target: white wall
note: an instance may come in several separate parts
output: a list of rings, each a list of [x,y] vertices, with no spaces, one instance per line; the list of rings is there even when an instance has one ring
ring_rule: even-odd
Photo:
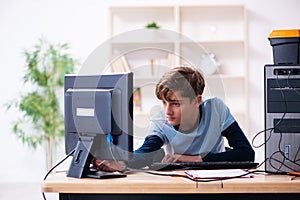
[[[269,33],[274,29],[281,29],[300,28],[300,1],[296,0],[207,0],[188,0],[184,1],[176,0],[163,1],[155,0],[133,1],[107,1],[105,4],[103,0],[29,0],[25,1],[15,0],[0,0],[0,56],[1,70],[0,77],[1,105],[18,96],[22,85],[21,80],[23,73],[24,58],[22,54],[23,49],[31,47],[41,35],[53,42],[68,42],[71,47],[71,54],[83,62],[90,53],[108,37],[108,4],[116,5],[120,2],[121,5],[133,5],[138,4],[143,5],[158,4],[167,5],[171,3],[179,4],[183,3],[196,4],[245,4],[248,10],[249,62],[249,77],[250,117],[250,131],[249,136],[251,137],[257,132],[263,129],[264,123],[263,106],[263,65],[272,62],[272,50],[267,39]],[[11,132],[10,122],[17,117],[17,113],[7,112],[1,106],[0,111],[0,145],[1,157],[0,182],[23,182],[39,182],[45,174],[44,155],[42,147],[35,151],[22,144]],[[264,154],[262,150],[257,150],[257,160],[262,162]],[[60,152],[60,156],[64,156],[64,152]]]

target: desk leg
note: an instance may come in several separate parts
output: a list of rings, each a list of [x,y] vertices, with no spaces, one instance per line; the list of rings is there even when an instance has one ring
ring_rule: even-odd
[[[276,193],[272,194],[250,194],[59,194],[59,199],[62,200],[158,200],[162,199],[167,200],[205,200],[217,200],[215,199],[222,200],[252,200],[256,199],[271,200],[300,200],[300,193],[296,194],[293,193],[289,194],[288,193],[284,194],[280,193],[280,194]]]

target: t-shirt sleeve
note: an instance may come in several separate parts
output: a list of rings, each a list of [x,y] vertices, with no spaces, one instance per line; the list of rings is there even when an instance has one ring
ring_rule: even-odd
[[[232,115],[229,109],[221,99],[217,98],[215,98],[216,103],[216,107],[218,108],[220,114],[221,130],[222,131],[223,131],[229,127],[232,123],[236,121]]]

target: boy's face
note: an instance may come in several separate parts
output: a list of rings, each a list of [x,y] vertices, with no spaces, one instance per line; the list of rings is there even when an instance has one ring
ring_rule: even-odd
[[[184,131],[185,130],[189,130],[194,127],[197,122],[199,115],[199,106],[201,103],[202,98],[201,95],[196,96],[195,99],[191,100],[190,98],[181,96],[180,92],[174,92],[170,97],[170,101],[162,100],[163,104],[164,110],[165,115],[169,123],[173,126],[175,126],[180,125],[180,129]]]

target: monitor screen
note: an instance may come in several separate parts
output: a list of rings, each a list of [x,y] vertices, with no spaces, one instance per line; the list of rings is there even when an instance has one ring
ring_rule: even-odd
[[[65,82],[64,94],[65,104],[65,146],[66,154],[73,152],[73,158],[66,176],[79,178],[86,177],[89,172],[89,166],[93,158],[104,160],[122,160],[126,161],[131,158],[133,150],[133,104],[132,100],[133,88],[133,73],[125,73],[123,74],[89,75],[65,75]]]

